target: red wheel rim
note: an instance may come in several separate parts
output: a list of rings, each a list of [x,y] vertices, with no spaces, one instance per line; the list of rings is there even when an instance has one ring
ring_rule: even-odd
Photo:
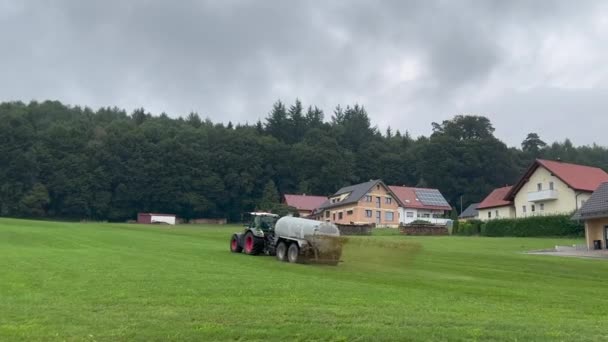
[[[233,238],[231,242],[231,248],[232,250],[236,250],[237,246],[237,242],[235,238]]]
[[[245,242],[245,248],[247,252],[251,252],[253,248],[253,237],[250,235],[246,237]]]

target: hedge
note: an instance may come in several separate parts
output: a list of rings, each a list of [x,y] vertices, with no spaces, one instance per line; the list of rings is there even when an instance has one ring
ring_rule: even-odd
[[[483,222],[479,220],[469,220],[467,221],[460,222],[458,223],[458,227],[454,232],[453,230],[453,235],[462,235],[467,236],[476,235],[480,235]]]
[[[481,235],[496,237],[508,236],[517,237],[530,237],[553,236],[584,236],[584,223],[571,220],[571,215],[556,215],[554,216],[538,216],[526,218],[512,219],[497,219],[489,221],[483,224],[480,231]]]

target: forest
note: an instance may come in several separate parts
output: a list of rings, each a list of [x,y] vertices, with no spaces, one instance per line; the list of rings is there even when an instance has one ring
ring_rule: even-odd
[[[316,106],[306,107],[298,99],[292,105],[275,102],[264,121],[252,123],[215,123],[194,113],[173,119],[166,114],[153,115],[141,108],[130,113],[118,108],[91,109],[87,107],[69,106],[56,101],[36,102],[5,102],[0,104],[0,216],[122,221],[136,218],[137,211],[173,213],[187,220],[194,218],[227,218],[231,221],[239,221],[243,212],[256,209],[267,209],[278,203],[280,195],[287,193],[330,195],[343,186],[379,178],[388,184],[438,188],[456,209],[480,200],[494,188],[515,182],[523,170],[536,158],[556,159],[601,167],[608,171],[608,149],[600,146],[575,146],[568,140],[546,144],[535,132],[522,132],[522,147],[509,147],[494,136],[494,127],[488,118],[478,115],[456,115],[450,120],[432,124],[431,136],[411,137],[409,133],[388,129],[381,131],[373,125],[364,107],[357,105],[338,107],[328,116]]]

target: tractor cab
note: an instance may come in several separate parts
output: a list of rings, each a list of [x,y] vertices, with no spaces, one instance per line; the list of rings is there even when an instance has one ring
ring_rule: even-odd
[[[253,212],[249,213],[251,217],[248,225],[246,226],[250,229],[256,230],[264,233],[273,231],[277,220],[278,220],[279,216],[275,214],[263,212]]]

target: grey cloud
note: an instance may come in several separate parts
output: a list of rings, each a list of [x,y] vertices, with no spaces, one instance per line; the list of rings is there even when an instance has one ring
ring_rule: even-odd
[[[20,1],[0,0],[0,76],[0,100],[57,99],[67,103],[93,106],[116,105],[130,110],[142,106],[155,113],[166,112],[175,117],[196,111],[215,120],[252,122],[264,117],[276,99],[292,102],[297,96],[306,104],[320,105],[328,116],[335,105],[359,102],[367,107],[373,122],[419,135],[430,133],[430,122],[443,120],[462,112],[484,114],[492,118],[499,137],[516,146],[527,131],[535,130],[548,140],[572,137],[575,143],[608,143],[608,138],[574,125],[577,108],[585,108],[586,118],[595,121],[597,127],[608,125],[608,119],[603,115],[607,70],[601,70],[590,89],[555,89],[553,84],[542,84],[563,75],[545,67],[552,62],[551,53],[539,53],[546,39],[558,32],[577,33],[587,37],[602,37],[606,32],[597,17],[605,6],[602,2],[542,1],[277,1],[92,1]],[[575,62],[581,58],[580,52],[572,51],[572,73],[587,80],[589,69],[579,70]],[[608,51],[600,44],[584,54],[602,58]],[[558,126],[549,127],[538,123],[560,117]],[[522,86],[529,83],[536,84],[532,89]]]

